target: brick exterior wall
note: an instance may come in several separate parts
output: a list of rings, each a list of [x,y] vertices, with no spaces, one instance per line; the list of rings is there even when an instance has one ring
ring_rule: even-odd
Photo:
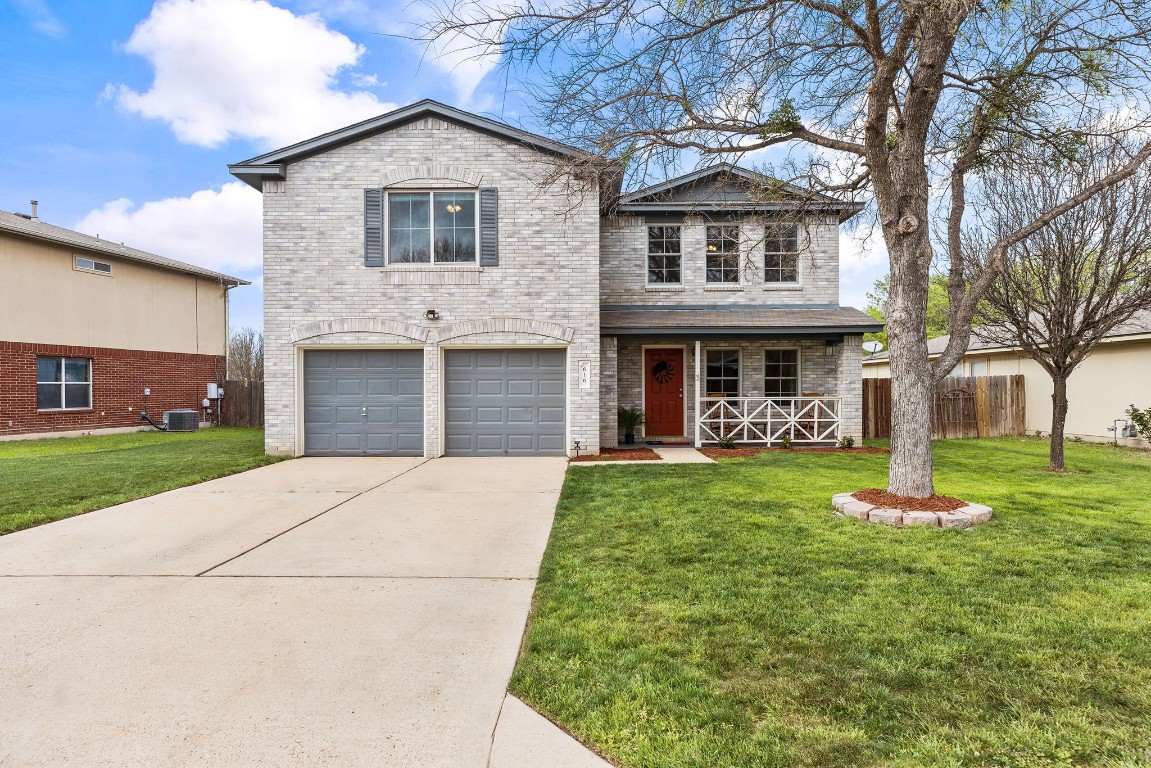
[[[862,439],[862,393],[861,336],[847,336],[841,344],[829,346],[823,341],[724,341],[710,338],[701,343],[700,380],[706,377],[706,350],[711,349],[739,349],[740,355],[741,395],[745,397],[764,397],[764,352],[768,349],[800,349],[800,393],[814,392],[841,397],[842,434]],[[602,371],[605,384],[614,378],[619,406],[636,405],[643,408],[643,347],[684,347],[684,394],[686,410],[685,437],[694,437],[696,385],[695,378],[694,339],[682,338],[654,341],[643,341],[613,336],[616,340],[616,368],[609,368],[606,356]],[[608,438],[618,428],[604,416],[604,445],[614,445]]]
[[[194,409],[200,411],[208,382],[224,382],[224,356],[85,347],[0,341],[0,436],[10,435],[145,426],[138,413],[145,408],[144,387],[151,388],[146,409],[159,421],[163,410]],[[36,407],[37,356],[88,358],[92,360],[92,408],[83,410],[38,411]]]
[[[588,450],[598,450],[600,433],[599,242],[598,190],[595,183],[559,173],[553,161],[530,148],[431,117],[290,164],[285,181],[267,183],[264,190],[266,447],[271,454],[299,453],[298,349],[317,346],[416,345],[425,349],[425,455],[440,456],[442,396],[440,389],[441,349],[446,346],[548,345],[568,348],[568,447],[576,439]],[[494,267],[398,265],[372,269],[364,266],[364,189],[476,188],[482,186],[499,188],[499,265]],[[592,381],[589,390],[578,387],[579,361],[591,362]],[[425,320],[424,311],[435,308],[439,320]]]
[[[681,233],[681,286],[648,286],[647,281],[647,227],[644,217],[628,215],[604,219],[600,232],[602,303],[607,305],[728,304],[839,304],[839,220],[832,218],[810,219],[800,230],[799,283],[795,285],[766,283],[763,274],[763,222],[750,219],[740,225],[743,270],[738,285],[705,283],[706,222],[702,216],[685,216]]]

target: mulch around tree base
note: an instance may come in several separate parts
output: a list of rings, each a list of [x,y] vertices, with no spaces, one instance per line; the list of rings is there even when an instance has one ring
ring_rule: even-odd
[[[854,492],[852,496],[857,499],[873,505],[880,509],[895,509],[903,511],[946,512],[957,510],[967,506],[967,502],[951,497],[936,495],[924,498],[910,497],[893,494],[881,489],[866,489]]]
[[[568,459],[572,462],[652,460],[663,460],[652,448],[641,447],[632,449],[608,448],[603,448],[599,454],[584,454]]]
[[[726,449],[713,446],[706,446],[697,450],[710,458],[714,459],[754,457],[766,452],[825,453],[890,454],[890,450],[876,447],[856,447],[845,449],[829,446],[798,447],[787,449],[776,447],[750,446],[740,446],[730,449]]]

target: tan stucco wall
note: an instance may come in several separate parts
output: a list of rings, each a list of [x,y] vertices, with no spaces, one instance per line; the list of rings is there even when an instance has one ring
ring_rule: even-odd
[[[226,343],[227,301],[225,289],[213,280],[0,232],[0,340],[9,341],[217,355],[224,355]],[[73,269],[76,254],[112,264],[112,276]]]
[[[1091,440],[1111,440],[1113,435],[1106,430],[1116,418],[1124,418],[1124,411],[1131,404],[1144,409],[1151,407],[1151,337],[1102,343],[1074,372],[1068,382],[1068,416],[1065,430],[1068,436],[1078,436]],[[988,361],[988,375],[1009,375],[1022,374],[1025,378],[1025,388],[1028,432],[1041,431],[1045,434],[1050,431],[1052,412],[1052,383],[1049,375],[1038,363],[1025,356],[1014,353],[987,354],[975,352],[964,357],[964,375],[970,375],[972,361]],[[885,362],[863,365],[864,378],[890,378],[890,368]],[[1128,445],[1148,447],[1146,440],[1120,440]]]

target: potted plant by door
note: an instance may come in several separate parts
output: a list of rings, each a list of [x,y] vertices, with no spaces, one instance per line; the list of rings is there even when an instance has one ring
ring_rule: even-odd
[[[619,426],[624,430],[624,443],[631,446],[635,441],[635,429],[645,423],[645,415],[643,410],[636,406],[623,406],[618,409],[618,414]]]

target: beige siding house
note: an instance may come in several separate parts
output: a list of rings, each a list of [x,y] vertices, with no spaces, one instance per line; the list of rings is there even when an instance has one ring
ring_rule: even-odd
[[[0,212],[0,373],[0,436],[136,427],[142,424],[138,412],[200,407],[208,382],[222,382],[227,339],[228,290],[246,281],[38,221],[34,215]]]
[[[1066,435],[1092,441],[1111,441],[1116,435],[1107,428],[1114,426],[1114,419],[1123,419],[1126,408],[1132,404],[1142,409],[1151,408],[1151,312],[1144,312],[1119,328],[1097,346],[1096,350],[1077,368],[1068,381],[1069,408],[1066,426]],[[1025,379],[1027,431],[1047,434],[1051,428],[1053,388],[1050,377],[1040,365],[1019,351],[973,338],[971,347],[953,373],[962,376],[1023,375]],[[890,378],[890,368],[886,352],[863,359],[863,378]],[[929,353],[936,358],[947,344],[947,337],[929,340]],[[1118,439],[1121,444],[1139,447],[1151,447],[1142,438]]]

